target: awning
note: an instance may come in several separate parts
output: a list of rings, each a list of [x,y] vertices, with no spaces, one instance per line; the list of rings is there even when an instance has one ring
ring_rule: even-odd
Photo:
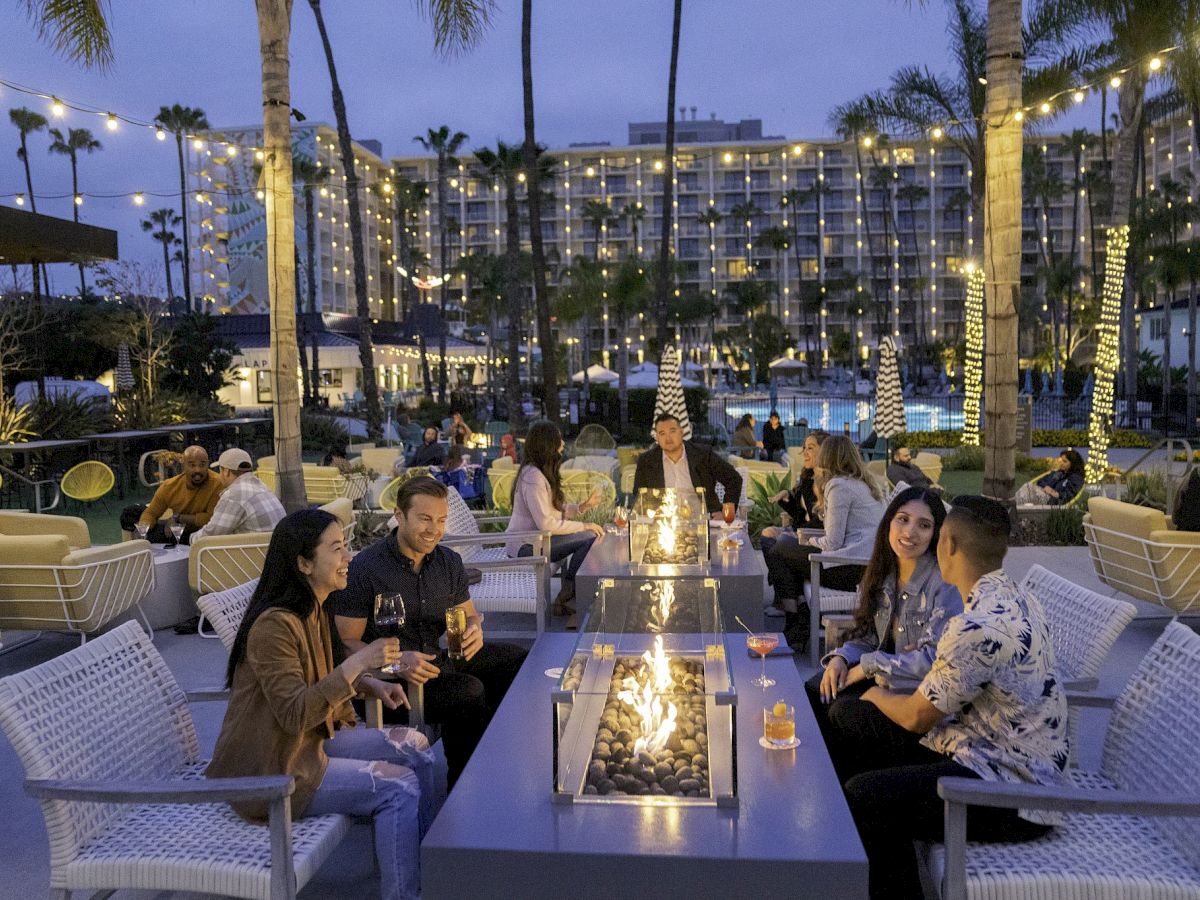
[[[27,265],[33,263],[85,262],[91,259],[118,259],[117,232],[111,230],[4,206],[0,206],[0,265]]]

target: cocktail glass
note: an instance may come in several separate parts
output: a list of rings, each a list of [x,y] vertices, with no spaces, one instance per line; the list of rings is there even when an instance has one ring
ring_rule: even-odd
[[[764,709],[764,737],[767,743],[775,747],[789,747],[795,744],[795,707],[790,705],[783,701],[778,701],[774,705]]]
[[[759,677],[751,680],[751,683],[764,689],[775,684],[775,680],[767,678],[765,674],[765,656],[775,649],[780,641],[777,633],[752,633],[747,636],[746,643],[749,650],[760,655],[762,672]]]

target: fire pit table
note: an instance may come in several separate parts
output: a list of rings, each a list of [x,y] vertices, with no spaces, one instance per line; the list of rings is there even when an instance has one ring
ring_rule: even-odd
[[[561,689],[559,667],[569,667],[576,651],[576,636],[550,633],[539,638],[462,775],[422,843],[423,896],[429,900],[442,898],[683,897],[866,897],[868,863],[791,657],[767,658],[766,671],[778,683],[765,692],[749,685],[761,663],[750,657],[740,636],[731,634],[725,642],[725,659],[738,692],[735,731],[737,807],[698,803],[554,802],[555,693]],[[779,699],[796,707],[796,750],[765,750],[757,744],[763,730],[761,709]]]

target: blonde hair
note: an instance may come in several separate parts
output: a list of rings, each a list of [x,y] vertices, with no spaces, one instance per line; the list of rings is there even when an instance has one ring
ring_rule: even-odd
[[[861,481],[868,487],[873,498],[878,501],[883,500],[883,493],[877,482],[869,472],[857,448],[849,437],[843,435],[829,436],[820,446],[817,462],[817,467],[823,471],[826,481],[839,477],[843,477]]]

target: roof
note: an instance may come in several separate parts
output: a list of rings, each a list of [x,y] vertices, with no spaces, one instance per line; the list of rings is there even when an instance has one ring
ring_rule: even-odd
[[[116,231],[0,205],[0,265],[30,264],[34,263],[81,262],[97,259],[116,259],[118,255]]]

